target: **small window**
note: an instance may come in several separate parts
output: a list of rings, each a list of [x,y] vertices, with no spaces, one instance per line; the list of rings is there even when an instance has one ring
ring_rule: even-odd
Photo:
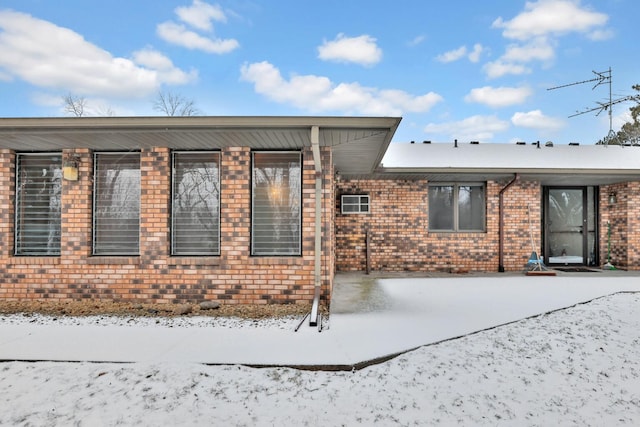
[[[342,195],[341,200],[341,212],[344,214],[369,213],[370,209],[370,200],[368,195]]]
[[[220,205],[219,172],[220,154],[216,152],[173,152],[172,210],[172,255],[219,255],[220,241],[219,233],[220,215]]]
[[[61,154],[19,154],[17,158],[16,185],[16,207],[15,255],[50,256],[60,255],[61,211]]]
[[[458,183],[454,184],[437,184],[429,185],[428,199],[429,203],[429,231],[476,232],[481,232],[485,231],[486,204],[485,199],[485,184],[478,184]]]
[[[301,154],[297,152],[253,152],[252,175],[252,255],[301,255],[301,209],[302,199]]]
[[[94,194],[94,255],[139,255],[140,216],[140,153],[97,153],[95,157]]]

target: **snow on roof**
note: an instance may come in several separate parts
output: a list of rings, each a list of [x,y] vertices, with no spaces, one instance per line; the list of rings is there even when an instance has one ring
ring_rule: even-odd
[[[549,146],[533,144],[506,144],[488,143],[482,144],[458,143],[457,147],[452,143],[391,143],[388,148],[381,164],[382,170],[386,172],[397,172],[474,171],[485,170],[523,172],[614,172],[619,173],[628,172],[640,175],[640,147],[631,146],[577,145],[559,145]]]

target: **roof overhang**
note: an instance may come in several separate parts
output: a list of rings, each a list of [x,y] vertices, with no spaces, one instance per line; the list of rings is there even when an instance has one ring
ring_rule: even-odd
[[[188,117],[100,117],[30,118],[0,118],[0,147],[20,151],[55,151],[74,148],[87,148],[93,150],[115,150],[128,151],[156,147],[166,147],[177,150],[207,150],[238,146],[242,146],[257,150],[284,150],[311,147],[311,129],[316,126],[319,131],[318,140],[320,147],[332,147],[335,168],[345,174],[368,174],[373,172],[380,162],[402,118],[385,117],[237,116],[219,117],[192,116]]]
[[[480,144],[476,145],[432,144],[409,144],[395,143],[390,146],[381,166],[376,172],[376,177],[392,179],[420,179],[443,182],[486,181],[507,181],[517,174],[524,180],[535,180],[544,185],[601,185],[640,180],[640,147],[600,146],[591,145],[585,146],[558,145],[551,147],[520,146],[513,144]]]

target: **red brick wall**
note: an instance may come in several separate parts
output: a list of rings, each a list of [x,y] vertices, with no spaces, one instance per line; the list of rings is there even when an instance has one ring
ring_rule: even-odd
[[[140,256],[119,257],[107,256],[92,256],[92,153],[88,150],[78,149],[73,152],[80,157],[80,180],[62,182],[62,216],[61,255],[57,257],[35,257],[13,256],[13,241],[15,186],[15,154],[8,150],[0,151],[0,239],[0,298],[14,299],[45,298],[64,300],[99,298],[114,300],[135,300],[141,302],[194,302],[206,299],[216,299],[228,304],[310,303],[314,293],[315,173],[311,149],[303,150],[302,256],[289,257],[251,257],[250,252],[251,220],[251,151],[247,148],[238,147],[221,150],[221,231],[221,254],[217,257],[170,257],[170,150],[166,148],[145,149],[141,151]],[[332,163],[329,149],[322,149],[323,172],[322,230],[323,234],[321,282],[324,300],[328,298],[333,276],[332,212],[334,208]]]
[[[523,269],[535,248],[538,256],[543,257],[541,221],[542,211],[541,203],[542,199],[542,188],[538,182],[532,181],[518,181],[504,192],[504,264],[506,270],[517,271]]]
[[[610,247],[611,252],[610,256],[612,264],[617,268],[633,270],[640,270],[640,214],[640,182],[629,182],[601,187],[600,196],[600,264],[604,265],[608,259],[608,223],[611,227]],[[617,201],[613,204],[609,203],[608,198],[611,193],[615,193]]]
[[[486,233],[448,233],[428,231],[428,182],[424,180],[354,180],[341,180],[337,183],[336,244],[336,266],[339,271],[364,271],[366,267],[366,232],[370,233],[370,269],[376,271],[436,271],[455,272],[478,271],[497,271],[499,262],[499,221],[498,210],[499,192],[507,183],[488,182],[486,190],[487,200]],[[540,252],[540,184],[533,182],[517,182],[504,194],[505,216],[505,235],[504,266],[506,270],[523,270],[532,251],[529,229],[529,205],[531,209],[531,223],[536,241],[536,249]],[[371,210],[370,214],[341,214],[339,206],[341,194],[370,194]]]

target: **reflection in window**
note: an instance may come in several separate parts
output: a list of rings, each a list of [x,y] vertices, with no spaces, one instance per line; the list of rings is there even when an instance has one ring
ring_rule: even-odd
[[[446,185],[430,185],[428,197],[429,203],[429,231],[457,231],[462,232],[485,231],[486,201],[484,184],[448,184]]]
[[[140,158],[139,153],[99,153],[95,155],[94,200],[94,255],[135,255],[139,254],[140,194]]]
[[[173,157],[172,225],[172,255],[219,255],[220,240],[219,235],[219,152],[174,152]]]
[[[15,255],[29,255],[54,256],[60,254],[61,208],[61,155],[55,154],[41,154],[35,155],[19,154],[17,159],[16,214]]]
[[[299,255],[301,251],[300,237],[301,233],[301,158],[299,152],[254,152],[253,156],[252,185],[252,255]]]
[[[370,213],[370,199],[368,195],[342,195],[341,200],[341,213],[345,214],[364,213]]]

